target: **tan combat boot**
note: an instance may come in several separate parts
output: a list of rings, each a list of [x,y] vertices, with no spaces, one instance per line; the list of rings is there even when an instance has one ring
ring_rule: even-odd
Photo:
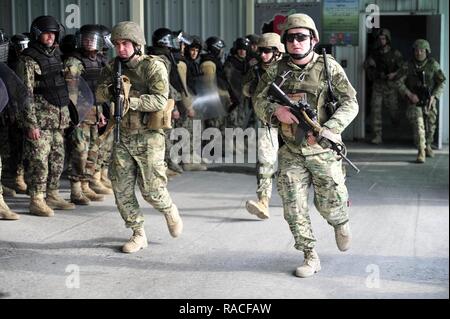
[[[81,182],[77,181],[79,182],[71,182],[71,194],[70,198],[72,203],[76,205],[81,205],[85,206],[90,204],[90,200],[86,197],[82,191],[81,186]]]
[[[46,201],[48,206],[53,209],[56,210],[73,210],[77,207],[74,204],[69,202],[65,200],[59,195],[59,191],[57,190],[49,190],[47,193]]]
[[[183,223],[178,211],[177,206],[173,205],[170,212],[164,215],[166,219],[167,225],[170,233],[173,238],[176,238],[180,236],[183,230]]]
[[[0,219],[11,220],[19,220],[20,218],[20,216],[16,213],[10,210],[10,209],[6,203],[5,203],[2,195],[0,193]]]
[[[15,187],[16,191],[20,193],[21,194],[26,194],[27,190],[27,184],[25,183],[24,176],[23,174],[18,174],[15,179]]]
[[[425,150],[426,154],[426,158],[427,157],[433,158],[435,155],[433,150],[431,146],[432,145],[427,145]]]
[[[170,179],[174,177],[179,176],[180,174],[174,171],[169,168],[167,168],[166,173],[167,178]]]
[[[29,209],[31,214],[33,214],[42,217],[52,217],[54,216],[54,212],[47,204],[44,198],[44,197],[43,193],[38,193],[36,194],[31,196],[30,205]]]
[[[270,217],[269,210],[269,199],[265,197],[263,197],[257,202],[251,200],[246,202],[246,208],[249,213],[256,216],[261,219],[267,219]]]
[[[101,173],[100,171],[95,173],[93,178],[89,181],[89,185],[90,189],[94,191],[95,193],[103,195],[109,195],[113,194],[113,193],[112,189],[110,189],[104,186],[101,181]]]
[[[98,194],[89,187],[89,182],[87,181],[82,181],[81,184],[82,191],[85,196],[90,200],[92,201],[99,202],[104,200],[104,196]]]
[[[3,189],[3,195],[6,197],[15,197],[16,195],[16,191],[7,187],[3,185],[2,187]]]
[[[382,139],[381,135],[376,135],[371,141],[372,144],[378,145],[382,144]]]
[[[347,251],[350,247],[351,242],[351,238],[352,238],[350,229],[349,222],[345,223],[345,224],[337,226],[334,227],[335,233],[335,237],[338,248],[341,251]]]
[[[201,171],[207,171],[207,166],[203,164],[200,164],[190,163],[188,164],[183,164],[183,170],[188,172]]]
[[[110,189],[112,189],[112,183],[108,176],[108,170],[107,168],[103,168],[101,172],[101,181],[104,186]]]
[[[125,253],[135,253],[143,249],[148,247],[148,244],[147,239],[144,228],[137,228],[137,229],[133,231],[133,234],[129,241],[122,247],[122,251]]]
[[[418,163],[425,163],[426,159],[426,153],[425,149],[419,149],[418,155],[416,161]]]
[[[303,265],[297,268],[296,271],[296,276],[302,278],[307,278],[313,276],[313,275],[321,270],[320,260],[318,255],[316,251],[314,249],[310,250],[304,251],[304,261]]]

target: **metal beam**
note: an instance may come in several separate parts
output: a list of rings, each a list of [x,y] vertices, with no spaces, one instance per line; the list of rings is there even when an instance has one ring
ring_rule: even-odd
[[[255,0],[246,0],[246,34],[254,34],[255,30],[254,28],[255,22]]]
[[[144,15],[145,11],[144,0],[130,0],[130,20],[134,22],[135,22],[141,26],[142,30],[145,30],[145,22]]]

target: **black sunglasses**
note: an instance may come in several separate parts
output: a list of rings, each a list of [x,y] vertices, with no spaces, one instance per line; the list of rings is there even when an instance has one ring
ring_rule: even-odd
[[[294,40],[297,40],[297,42],[302,42],[311,37],[311,35],[304,34],[300,33],[290,33],[292,34],[287,34],[286,37],[287,42],[294,42]]]
[[[263,54],[269,54],[274,52],[273,48],[265,47],[261,47],[263,48],[259,48],[259,53],[261,54],[265,53]]]

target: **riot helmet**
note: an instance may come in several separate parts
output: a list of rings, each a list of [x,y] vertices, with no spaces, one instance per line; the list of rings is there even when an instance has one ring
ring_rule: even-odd
[[[99,29],[97,25],[83,25],[76,35],[77,44],[77,48],[81,49],[85,51],[101,51],[105,46],[104,42],[104,38]]]
[[[9,40],[6,36],[6,35],[2,29],[0,29],[0,62],[2,62],[6,63],[8,59],[9,49],[10,44]]]
[[[11,39],[11,43],[16,52],[21,52],[27,48],[29,48],[28,47],[30,40],[28,36],[24,34],[15,34]]]
[[[225,50],[226,45],[224,41],[217,37],[209,37],[206,41],[206,45],[207,51],[214,55],[214,56],[219,57],[223,54],[224,48]]]
[[[33,21],[30,28],[30,36],[32,41],[39,41],[40,36],[44,33],[51,32],[55,33],[55,43],[59,44],[64,36],[65,29],[63,25],[62,25],[52,16],[40,16]]]

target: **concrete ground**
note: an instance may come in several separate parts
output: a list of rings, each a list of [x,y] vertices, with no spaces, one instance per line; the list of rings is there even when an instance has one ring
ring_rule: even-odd
[[[212,166],[209,172],[186,173],[170,182],[169,189],[182,214],[185,228],[182,237],[175,240],[170,237],[163,218],[141,199],[146,216],[146,229],[149,242],[149,248],[133,255],[122,254],[119,249],[132,233],[125,228],[110,195],[104,202],[70,212],[59,212],[51,219],[40,218],[27,214],[28,198],[22,195],[7,201],[13,210],[21,213],[22,219],[16,222],[0,221],[0,298],[144,298],[167,299],[229,299],[377,298],[449,298],[449,156],[447,148],[422,165],[414,163],[416,152],[409,147],[392,145],[378,148],[364,144],[351,144],[348,155],[362,170],[358,176],[349,169],[348,186],[352,201],[350,210],[354,244],[348,253],[339,252],[335,243],[333,230],[312,207],[311,214],[322,270],[312,278],[302,279],[294,277],[295,268],[301,265],[304,256],[293,248],[294,242],[283,216],[281,201],[275,190],[271,206],[271,219],[262,222],[245,211],[245,201],[255,197],[255,179],[253,166]],[[68,182],[64,179],[62,187],[63,196],[69,198]]]

